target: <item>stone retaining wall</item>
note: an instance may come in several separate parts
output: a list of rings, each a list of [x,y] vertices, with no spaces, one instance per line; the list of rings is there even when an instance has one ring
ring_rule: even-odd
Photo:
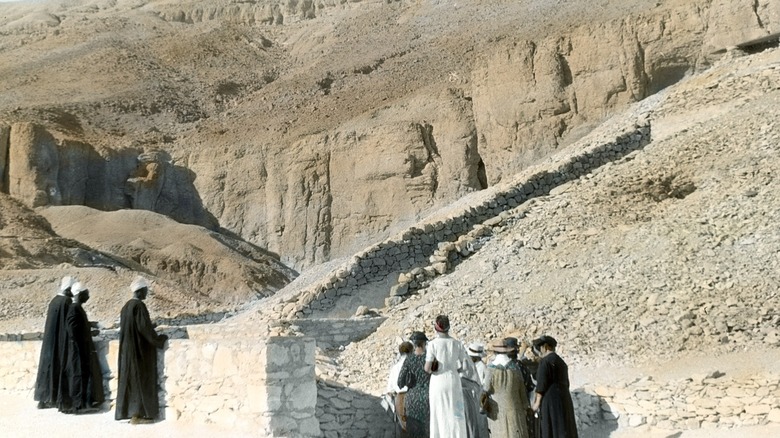
[[[206,337],[202,339],[171,339],[159,356],[160,384],[160,399],[166,421],[210,422],[236,430],[257,432],[260,436],[321,436],[318,420],[315,415],[317,396],[314,367],[315,339],[304,337],[271,337],[267,338],[233,337]],[[0,390],[24,391],[32,393],[36,378],[41,340],[0,342]],[[116,394],[116,368],[118,352],[118,340],[97,339],[96,344],[106,380],[109,398]]]
[[[348,263],[317,282],[299,291],[296,296],[278,300],[272,307],[272,316],[276,319],[308,318],[314,312],[333,308],[340,297],[357,295],[366,284],[383,281],[389,274],[400,273],[399,279],[407,285],[401,284],[392,292],[398,297],[424,285],[419,280],[446,272],[450,265],[450,257],[466,257],[472,250],[474,240],[490,231],[481,229],[499,224],[502,219],[501,214],[533,198],[547,195],[557,187],[574,180],[605,164],[616,160],[647,145],[652,137],[649,121],[641,120],[618,133],[596,138],[572,148],[570,152],[553,157],[548,161],[525,170],[508,182],[476,194],[477,198],[458,203],[439,219],[431,218],[385,241],[374,245],[353,256]],[[467,236],[468,241],[458,240],[462,236]],[[448,242],[456,244],[451,247],[447,246]],[[427,267],[427,272],[418,271]]]
[[[674,381],[656,382],[649,378],[610,386],[583,387],[573,392],[579,427],[606,422],[614,423],[615,428],[631,428],[647,425],[662,429],[677,430],[708,428],[726,428],[751,425],[780,424],[780,376],[769,374],[729,378],[717,372]]]
[[[348,343],[360,341],[375,331],[387,318],[382,317],[369,317],[365,318],[335,319],[301,319],[288,322],[295,325],[295,330],[305,336],[311,337],[315,339],[318,347],[325,349],[348,345]]]
[[[341,385],[320,380],[318,384],[316,412],[324,438],[362,438],[366,437],[393,438],[395,425],[392,416],[382,408],[379,398]]]

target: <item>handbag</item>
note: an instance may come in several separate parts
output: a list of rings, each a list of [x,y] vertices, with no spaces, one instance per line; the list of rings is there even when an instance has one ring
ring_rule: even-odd
[[[431,364],[431,371],[434,372],[438,371],[439,367],[439,361],[434,358],[432,363]]]

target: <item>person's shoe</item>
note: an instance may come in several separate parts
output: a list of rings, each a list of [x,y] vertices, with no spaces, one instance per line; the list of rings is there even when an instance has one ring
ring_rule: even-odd
[[[131,424],[135,425],[140,424],[150,424],[154,423],[154,420],[152,419],[135,416],[131,418],[130,423]]]

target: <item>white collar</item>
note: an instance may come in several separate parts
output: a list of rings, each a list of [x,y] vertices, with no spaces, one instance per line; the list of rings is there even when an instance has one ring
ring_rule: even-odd
[[[495,365],[505,366],[509,364],[511,360],[508,355],[504,354],[497,354],[494,359],[492,363]]]

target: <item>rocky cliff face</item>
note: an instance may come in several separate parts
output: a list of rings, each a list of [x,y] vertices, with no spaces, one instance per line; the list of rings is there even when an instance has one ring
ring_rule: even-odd
[[[316,12],[337,10],[324,3],[147,2],[133,7],[119,3],[88,7],[5,7],[11,19],[4,27],[3,46],[12,74],[0,91],[6,98],[0,112],[0,146],[9,150],[4,190],[31,206],[77,204],[103,209],[136,208],[160,212],[182,222],[224,229],[279,255],[285,263],[300,269],[351,253],[467,193],[493,185],[583,135],[609,115],[709,65],[717,50],[775,33],[780,9],[776,1],[703,1],[664,1],[653,7],[637,2],[595,7],[583,3],[465,4],[457,9],[425,4],[358,4],[324,17]],[[77,71],[78,62],[93,62],[98,80],[93,93],[75,84],[46,97],[40,90],[54,81],[36,66],[48,65],[45,56],[28,63],[18,57],[32,48],[45,53],[62,53],[61,72]],[[102,36],[77,50],[70,49],[88,29]],[[43,14],[58,18],[41,28],[23,27]],[[119,68],[101,62],[101,56],[116,61]],[[18,97],[25,89],[32,90],[25,102]],[[63,105],[55,111],[42,110],[51,105]],[[93,23],[112,23],[109,30]]]

